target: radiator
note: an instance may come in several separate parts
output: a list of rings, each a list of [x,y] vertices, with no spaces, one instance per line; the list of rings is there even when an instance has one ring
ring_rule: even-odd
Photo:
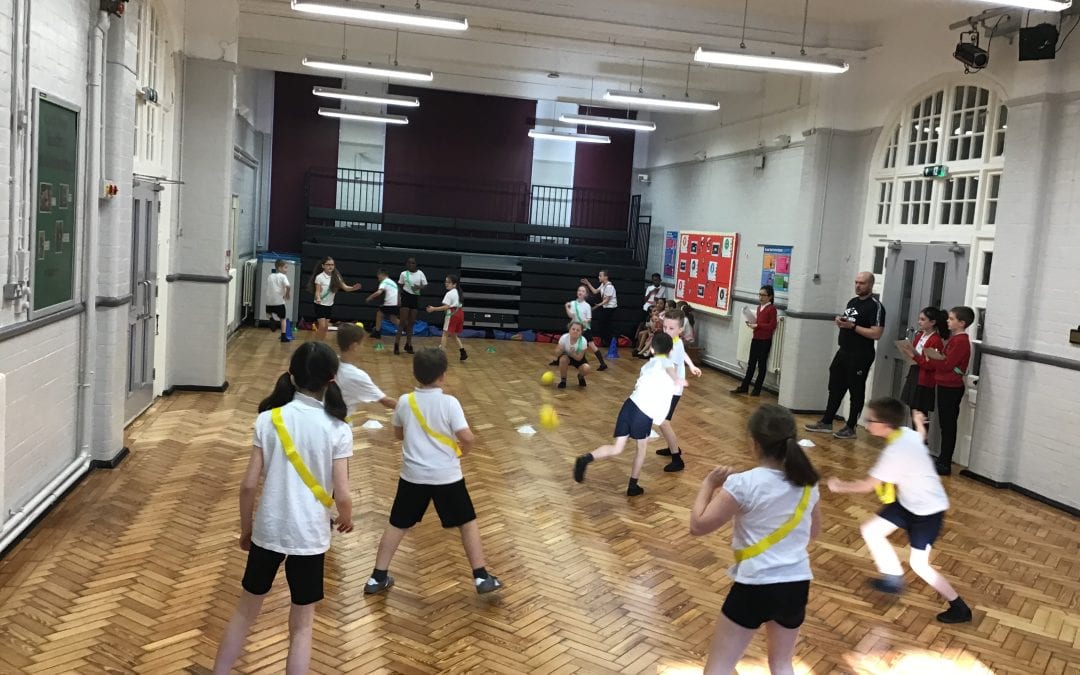
[[[256,284],[256,276],[258,273],[258,259],[253,258],[245,261],[244,260],[242,272],[242,304],[245,306],[253,306],[256,304],[254,296],[254,291]]]
[[[779,373],[781,364],[784,340],[785,319],[781,315],[778,319],[778,324],[773,336],[773,341],[767,366],[767,371],[774,374]],[[745,369],[748,363],[750,348],[753,337],[753,331],[744,321],[740,321],[739,325],[737,355],[738,363]]]

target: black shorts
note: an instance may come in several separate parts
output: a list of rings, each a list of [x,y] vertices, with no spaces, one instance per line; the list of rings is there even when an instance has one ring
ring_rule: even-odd
[[[721,610],[723,615],[736,624],[747,629],[758,629],[763,623],[774,621],[784,628],[795,629],[801,626],[805,618],[805,611],[808,600],[810,580],[756,585],[734,583],[726,598]]]
[[[428,507],[429,503],[433,501],[443,528],[459,527],[476,519],[475,511],[463,478],[455,483],[436,485],[412,483],[400,478],[389,518],[390,525],[400,529],[408,529],[421,521]]]
[[[681,398],[681,395],[673,395],[668,413],[666,419],[668,421],[672,420],[673,416]]]
[[[418,309],[419,304],[418,300],[419,296],[403,291],[400,296],[401,300],[401,307],[408,309]]]
[[[569,366],[579,369],[583,366],[587,364],[587,353],[582,355],[582,359],[575,359],[565,352],[563,352],[559,357],[566,356],[569,362]]]
[[[399,316],[400,310],[399,306],[388,306],[384,305],[379,308],[384,316]]]
[[[622,407],[617,419],[613,436],[617,438],[627,436],[635,440],[640,440],[648,438],[653,422],[646,414],[642,412],[632,400],[626,399]]]
[[[266,311],[268,315],[272,315],[277,320],[281,320],[286,318],[286,307],[283,303],[282,305],[266,305]]]
[[[285,561],[285,571],[292,603],[296,605],[308,605],[322,600],[324,596],[323,585],[323,573],[325,554],[300,556],[296,555],[288,555],[268,550],[252,544],[250,549],[242,582],[243,589],[251,594],[261,596],[269,592],[281,563]]]
[[[333,305],[329,306],[318,304],[314,304],[314,314],[317,319],[328,319],[332,318]]]
[[[945,511],[932,514],[920,516],[909,511],[897,501],[887,505],[878,512],[878,516],[904,530],[908,533],[911,549],[924,550],[935,542],[943,526]]]

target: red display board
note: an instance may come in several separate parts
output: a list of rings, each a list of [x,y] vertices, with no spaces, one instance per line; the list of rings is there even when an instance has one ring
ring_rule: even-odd
[[[731,312],[735,265],[738,254],[738,233],[728,233],[682,231],[679,235],[678,262],[675,276],[676,284],[675,298],[680,301],[684,300],[701,311],[728,317]]]

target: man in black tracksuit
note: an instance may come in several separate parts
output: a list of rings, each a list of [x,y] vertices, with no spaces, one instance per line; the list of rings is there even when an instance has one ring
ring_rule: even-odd
[[[879,300],[872,295],[874,276],[871,272],[860,272],[855,279],[856,296],[849,301],[842,316],[837,316],[834,320],[839,330],[838,342],[839,348],[830,366],[829,377],[829,397],[826,410],[820,422],[805,425],[807,431],[832,433],[832,424],[845,394],[850,392],[850,407],[846,425],[833,435],[840,439],[856,438],[856,428],[864,402],[867,376],[875,358],[875,342],[882,336],[885,319],[885,311]]]

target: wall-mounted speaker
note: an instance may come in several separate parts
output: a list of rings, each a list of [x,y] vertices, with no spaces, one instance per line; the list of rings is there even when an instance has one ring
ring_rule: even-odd
[[[1059,32],[1056,26],[1048,23],[1044,23],[1031,27],[1021,28],[1019,32],[1019,61],[1047,60],[1056,58],[1056,48],[1059,37]]]

